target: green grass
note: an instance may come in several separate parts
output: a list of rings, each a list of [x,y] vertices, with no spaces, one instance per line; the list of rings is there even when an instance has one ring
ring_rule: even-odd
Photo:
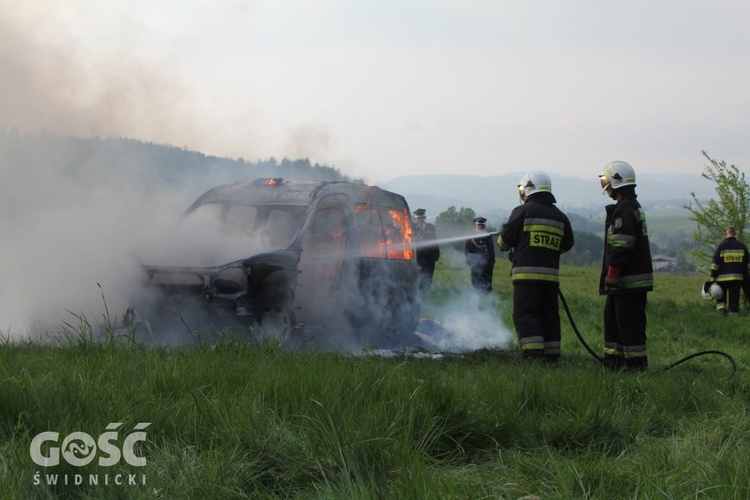
[[[648,307],[650,370],[642,375],[611,373],[603,370],[578,341],[563,312],[563,359],[558,366],[521,363],[514,346],[504,350],[488,349],[437,358],[356,356],[327,352],[285,352],[270,340],[254,346],[226,340],[192,349],[148,349],[111,336],[103,341],[93,341],[85,318],[76,318],[62,330],[69,334],[62,346],[0,344],[0,498],[521,498],[750,498],[750,450],[748,317],[716,318],[711,304],[698,297],[703,277],[659,276]],[[97,437],[110,422],[123,422],[119,444],[137,422],[150,422],[146,442],[136,449],[148,459],[145,468],[131,466],[122,461],[113,467],[61,465],[44,469],[30,460],[29,447],[34,435],[49,430],[60,432],[60,440],[78,430]],[[598,270],[571,267],[562,269],[562,288],[579,330],[595,352],[600,352],[603,298],[597,295]],[[440,320],[440,313],[469,283],[468,268],[439,266],[433,290],[425,296],[425,316]],[[69,476],[138,474],[146,479],[146,485],[34,485],[34,473]],[[508,261],[498,261],[493,293],[500,295],[496,321],[512,329]],[[735,375],[727,358],[713,355],[699,356],[666,372],[661,369],[687,354],[710,348],[729,352],[739,365]]]

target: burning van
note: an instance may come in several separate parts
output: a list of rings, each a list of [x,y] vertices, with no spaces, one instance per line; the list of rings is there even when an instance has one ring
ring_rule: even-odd
[[[196,249],[187,265],[143,265],[147,292],[136,309],[139,328],[146,328],[151,336],[175,341],[175,334],[180,335],[223,331],[251,335],[255,332],[280,332],[297,343],[312,343],[322,345],[395,347],[408,344],[419,321],[420,304],[409,207],[402,196],[373,186],[346,182],[299,182],[273,178],[216,186],[200,196],[186,211],[181,225],[198,238],[174,252],[175,258],[183,250]]]

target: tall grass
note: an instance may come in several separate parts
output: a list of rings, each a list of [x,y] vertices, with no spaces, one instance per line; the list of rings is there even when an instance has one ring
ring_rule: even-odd
[[[252,346],[228,338],[189,349],[145,348],[125,337],[92,338],[90,323],[79,314],[66,326],[67,340],[61,346],[21,345],[5,342],[0,346],[0,497],[7,498],[286,498],[640,498],[746,498],[750,496],[750,440],[747,317],[717,318],[710,304],[697,296],[702,277],[659,276],[648,306],[651,371],[639,375],[606,372],[579,343],[564,318],[563,360],[556,366],[521,362],[514,347],[435,357],[399,355],[393,357],[355,356],[332,352],[289,352],[270,340]],[[35,434],[52,429],[63,437],[80,430],[96,438],[110,422],[123,422],[123,435],[138,422],[149,422],[147,440],[139,450],[148,460],[143,468],[121,462],[114,467],[60,465],[44,468],[32,462],[28,449]],[[564,268],[562,289],[581,333],[594,350],[600,351],[602,299],[596,294],[597,269]],[[424,297],[426,316],[437,315],[445,303],[468,284],[468,270],[439,268],[433,290]],[[34,484],[36,472],[61,476],[133,474],[146,478],[144,485]],[[495,272],[495,291],[504,298],[498,309],[498,322],[508,322],[512,304],[505,262]],[[660,369],[684,355],[707,348],[728,351],[739,364],[734,377],[727,359],[703,355],[665,372]]]

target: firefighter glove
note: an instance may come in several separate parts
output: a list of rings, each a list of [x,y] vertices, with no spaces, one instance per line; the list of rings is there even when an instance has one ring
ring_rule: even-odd
[[[618,288],[618,282],[620,274],[620,269],[613,266],[609,266],[607,274],[605,278],[605,288]]]

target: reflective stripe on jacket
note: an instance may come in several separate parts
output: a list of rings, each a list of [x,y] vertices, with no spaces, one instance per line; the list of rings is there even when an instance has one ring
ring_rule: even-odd
[[[652,261],[647,231],[646,215],[636,198],[622,198],[615,204],[606,206],[607,215],[605,225],[605,242],[603,264],[600,279],[600,294],[652,291],[654,285]],[[609,266],[620,268],[620,274],[617,287],[609,289],[604,285]]]
[[[572,228],[567,216],[554,205],[549,197],[545,197],[546,192],[530,195],[525,203],[515,208],[502,228],[498,241],[502,250],[514,250],[513,266],[511,273],[513,282],[524,281],[552,283],[559,283],[559,255],[573,248],[574,240]]]
[[[733,237],[728,237],[719,244],[716,249],[713,256],[711,270],[711,276],[720,282],[735,281],[743,281],[749,260],[748,251],[745,245]]]

